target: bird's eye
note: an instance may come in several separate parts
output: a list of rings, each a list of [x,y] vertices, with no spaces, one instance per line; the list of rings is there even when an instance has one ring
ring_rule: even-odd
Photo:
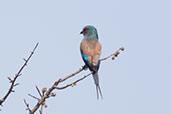
[[[88,33],[88,29],[83,29],[83,32],[84,36]]]

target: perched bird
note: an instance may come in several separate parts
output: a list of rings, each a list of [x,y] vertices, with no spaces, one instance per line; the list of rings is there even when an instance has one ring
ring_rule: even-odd
[[[103,98],[99,83],[98,71],[100,63],[101,47],[102,49],[101,45],[98,40],[98,36],[96,28],[93,26],[88,25],[90,26],[85,26],[81,32],[80,33],[81,35],[82,33],[84,37],[80,45],[80,49],[82,58],[85,63],[85,64],[89,69],[92,73],[95,84],[96,85],[97,99],[99,98],[99,92],[101,96],[101,98]]]

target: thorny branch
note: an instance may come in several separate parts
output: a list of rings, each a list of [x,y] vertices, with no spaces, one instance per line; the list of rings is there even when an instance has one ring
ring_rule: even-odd
[[[28,62],[34,53],[38,45],[38,43],[37,43],[34,48],[33,51],[32,51],[27,59],[23,59],[25,62],[19,70],[13,79],[12,80],[9,76],[8,78],[11,84],[9,90],[8,91],[3,98],[0,99],[0,104],[2,107],[2,103],[8,98],[8,96],[13,92],[15,91],[13,90],[15,86],[19,85],[19,83],[15,83],[17,79],[21,74],[22,70],[26,67]]]
[[[37,104],[35,105],[33,109],[30,109],[28,108],[28,104],[25,103],[27,108],[28,109],[29,109],[29,114],[34,114],[39,108],[41,105],[41,110],[39,110],[40,114],[42,114],[42,109],[43,111],[42,107],[44,106],[47,107],[46,103],[45,105],[45,100],[50,97],[53,96],[57,95],[56,94],[52,92],[55,89],[62,90],[67,88],[71,86],[72,86],[72,87],[76,85],[76,83],[77,83],[91,75],[93,73],[90,73],[79,79],[73,82],[62,87],[58,87],[59,83],[63,82],[68,79],[69,79],[79,73],[86,69],[86,66],[84,66],[77,71],[63,78],[58,80],[46,91],[46,88],[44,88],[42,89],[42,93],[41,95],[40,91],[36,85],[36,88],[41,98],[39,99],[38,100]],[[122,48],[118,49],[115,53],[108,56],[100,60],[103,61],[110,58],[111,56],[113,61],[114,60],[116,56],[117,57],[120,53],[120,51],[124,51],[124,50],[123,46]],[[37,99],[37,97],[30,95],[28,95],[34,98],[35,99]]]

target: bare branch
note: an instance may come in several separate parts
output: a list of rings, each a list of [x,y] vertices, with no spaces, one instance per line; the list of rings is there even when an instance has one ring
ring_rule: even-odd
[[[0,99],[0,105],[2,105],[2,104],[12,92],[14,92],[13,88],[19,84],[20,83],[16,83],[15,85],[15,82],[19,76],[20,76],[22,71],[25,67],[30,59],[34,53],[38,45],[38,43],[37,43],[33,50],[27,59],[24,59],[25,62],[19,70],[15,76],[14,79],[11,79],[9,76],[8,79],[9,79],[11,84],[9,90],[8,91],[2,99]]]
[[[71,83],[61,87],[58,87],[59,83],[61,83],[68,79],[69,79],[77,74],[81,72],[85,69],[86,69],[86,66],[84,66],[77,71],[63,78],[56,81],[51,87],[52,88],[50,88],[46,91],[43,92],[46,93],[42,95],[41,96],[40,91],[38,88],[37,90],[39,94],[41,97],[38,101],[37,103],[32,110],[30,110],[29,114],[34,114],[39,108],[41,105],[41,109],[39,111],[40,114],[42,114],[43,106],[44,105],[46,105],[45,102],[46,99],[52,96],[52,95],[51,95],[53,90],[56,89],[60,90],[65,89],[71,86],[72,86],[72,87],[76,85],[76,83],[80,82],[81,81],[91,75],[93,73],[90,73],[79,79],[78,79],[75,81]],[[103,61],[109,59],[111,56],[113,60],[115,56],[116,58],[119,54],[121,50],[122,52],[124,49],[125,48],[121,48],[119,49],[115,52],[115,53],[108,56],[100,60]],[[57,95],[55,94],[53,95],[53,96]]]

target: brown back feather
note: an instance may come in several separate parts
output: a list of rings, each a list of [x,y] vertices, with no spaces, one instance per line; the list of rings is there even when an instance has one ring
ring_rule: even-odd
[[[88,59],[89,63],[93,65],[94,66],[96,66],[98,63],[99,57],[101,53],[101,49],[102,49],[101,45],[98,41],[94,40],[83,40],[80,45],[80,49],[84,54],[88,56]]]

